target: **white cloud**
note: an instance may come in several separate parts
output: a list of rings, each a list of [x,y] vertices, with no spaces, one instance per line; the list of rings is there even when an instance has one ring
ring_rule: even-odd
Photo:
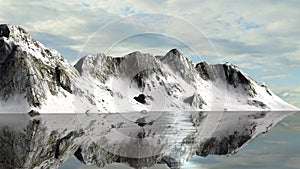
[[[11,22],[14,24],[24,25],[29,31],[46,32],[56,35],[71,37],[72,40],[77,42],[76,45],[70,45],[70,48],[78,51],[84,44],[90,35],[100,27],[118,18],[134,14],[149,12],[163,13],[177,16],[196,26],[210,38],[217,40],[217,51],[223,56],[226,61],[234,60],[242,55],[244,60],[252,60],[252,62],[270,62],[276,64],[280,63],[278,58],[284,56],[283,60],[287,62],[299,55],[299,30],[300,24],[297,18],[300,18],[299,5],[296,1],[286,1],[280,2],[266,1],[258,2],[248,1],[238,2],[230,0],[228,1],[185,1],[173,0],[163,1],[159,0],[151,1],[118,0],[100,1],[92,0],[82,1],[78,0],[74,1],[39,1],[35,0],[30,2],[16,1],[2,2],[0,18],[4,22]],[[177,25],[167,31],[178,31],[189,36],[191,42],[195,43],[185,27],[179,27]],[[162,25],[155,26],[163,32],[165,27]],[[144,24],[152,25],[156,23],[145,20]],[[108,34],[107,38],[114,35]],[[249,8],[249,6],[255,6],[255,8]],[[100,43],[106,43],[105,39]],[[275,59],[269,60],[270,56]],[[121,27],[119,31],[123,31]],[[300,62],[296,62],[299,66]]]
[[[295,90],[295,91],[300,93],[300,87],[297,87]]]
[[[279,79],[281,79],[289,77],[289,75],[283,74],[281,75],[272,75],[263,77],[262,79],[265,80]]]
[[[272,88],[277,94],[285,100],[294,105],[295,106],[300,107],[300,87],[283,86],[276,86]]]

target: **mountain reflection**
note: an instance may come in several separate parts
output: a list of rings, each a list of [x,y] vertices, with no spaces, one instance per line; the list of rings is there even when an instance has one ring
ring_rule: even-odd
[[[205,156],[212,154],[222,155],[235,153],[244,145],[261,133],[267,132],[281,120],[294,112],[288,111],[198,111],[149,112],[144,111],[140,112],[119,113],[101,114],[92,113],[76,114],[30,114],[0,114],[0,168],[31,168],[43,166],[45,168],[57,168],[65,161],[74,155],[80,161],[85,164],[102,167],[113,162],[122,163],[126,163],[135,168],[149,167],[158,164],[165,164],[171,168],[179,168],[192,157],[196,155]]]

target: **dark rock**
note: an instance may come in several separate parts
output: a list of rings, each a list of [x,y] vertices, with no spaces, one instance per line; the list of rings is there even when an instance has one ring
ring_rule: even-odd
[[[258,106],[264,109],[268,108],[268,106],[264,103],[260,101],[256,100],[249,100],[248,99],[247,104],[251,105]]]
[[[137,119],[135,123],[139,126],[142,127],[146,126],[147,125],[152,125],[153,123],[153,121],[148,122],[144,119],[146,118],[144,117]]]
[[[173,158],[168,156],[164,156],[159,163],[166,164],[169,168],[174,169],[180,169],[183,164],[179,161],[177,161],[177,160]]]
[[[2,38],[4,37],[0,37],[0,63],[4,63],[7,57],[12,53],[13,49],[12,45],[8,43],[6,43],[4,39]]]
[[[59,66],[55,67],[56,80],[59,85],[60,83],[60,77],[61,71]]]
[[[57,84],[59,84],[62,88],[70,93],[72,93],[72,88],[71,81],[67,72],[59,67],[58,65],[56,68],[55,66],[55,71]]]
[[[39,112],[35,110],[32,110],[27,113],[32,117],[40,115],[40,113]]]
[[[147,70],[143,70],[141,71],[134,76],[133,79],[137,84],[139,88],[145,88],[145,84],[144,80],[149,76],[149,74]]]
[[[146,101],[146,96],[144,94],[140,94],[138,97],[134,97],[135,100],[140,103],[144,104],[148,103]]]
[[[211,78],[209,74],[209,70],[212,68],[205,62],[201,62],[197,64],[196,64],[195,68],[199,73],[202,79],[207,80]]]
[[[227,64],[223,64],[224,74],[225,72],[225,78],[227,82],[231,85],[232,85],[236,88],[239,86],[243,86],[245,91],[249,93],[247,94],[252,97],[254,97],[257,93],[251,81],[251,78],[247,76],[239,70],[237,66]]]
[[[3,46],[5,42],[3,38],[1,38],[0,41],[0,47],[2,47]]]
[[[139,132],[138,132],[136,137],[142,139],[144,139],[146,137],[146,133],[143,131]]]
[[[139,125],[141,127],[145,126],[146,124],[145,118],[144,117],[142,118],[137,119],[135,123]]]
[[[175,49],[171,49],[168,53],[171,53],[177,56],[181,54],[180,53],[178,49],[174,48]]]
[[[78,160],[84,164],[86,164],[84,161],[82,154],[82,150],[81,147],[79,147],[74,154],[74,155]]]
[[[229,84],[233,85],[235,87],[239,86],[237,85],[239,84],[243,84],[250,85],[250,83],[251,83],[249,79],[244,76],[246,75],[244,75],[236,68],[232,65],[224,64],[223,63],[224,72],[226,77],[226,81],[227,80]]]
[[[251,139],[251,136],[249,135],[241,135],[237,132],[234,132],[234,134],[228,136],[223,138],[220,140],[214,137],[208,139],[203,143],[200,146],[196,154],[200,156],[207,156],[211,154],[221,155],[232,154],[230,153],[235,153],[237,149],[243,145],[249,140]]]
[[[19,114],[15,114],[17,115],[13,115],[13,119],[17,120],[21,120],[17,123],[24,121],[30,120],[28,124],[24,129],[24,132],[20,130],[21,131],[17,131],[13,128],[15,127],[8,126],[4,126],[0,125],[0,169],[6,169],[27,168],[35,168],[33,167],[24,167],[24,165],[29,155],[31,148],[30,148],[34,139],[33,137],[35,137],[34,133],[38,132],[40,123],[39,124],[39,120],[33,119],[35,120],[31,120],[28,119],[31,119],[26,116]],[[34,159],[37,161],[41,160],[41,161],[45,159]],[[29,165],[33,166],[35,165],[31,163]],[[3,118],[2,115],[1,118]]]
[[[263,84],[262,83],[261,87],[264,87],[267,93],[271,96],[272,96],[272,95],[267,86]]]
[[[217,141],[215,137],[213,137],[211,138],[206,140],[201,146],[200,151],[197,151],[197,155],[202,156],[208,156],[209,154],[213,154],[215,153],[214,149],[215,151],[215,147],[217,147]]]
[[[56,143],[54,152],[55,152],[54,156],[57,160],[61,154],[61,152],[63,152],[65,151],[61,149],[65,149],[67,148],[66,144],[68,143],[67,141],[69,140],[74,136],[75,132],[73,131],[69,133],[66,135],[66,136],[58,140]],[[63,145],[63,142],[65,142],[64,147],[60,146]]]
[[[264,111],[263,111],[259,113],[255,112],[254,113],[247,116],[249,119],[258,119],[262,118],[266,116],[266,112]]]
[[[1,24],[0,27],[0,37],[4,37],[9,38],[10,32],[10,31],[7,25],[5,24]]]

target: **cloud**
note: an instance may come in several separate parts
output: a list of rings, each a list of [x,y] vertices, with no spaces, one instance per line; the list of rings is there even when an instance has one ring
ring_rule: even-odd
[[[279,144],[283,145],[289,143],[287,141],[281,140],[277,140],[267,139],[263,139],[263,142],[269,144]]]
[[[179,48],[187,56],[194,55],[198,55],[203,57],[208,56],[217,56],[215,49],[207,37],[191,24],[179,18],[170,15],[158,14],[145,14],[126,17],[109,24],[95,32],[87,42],[83,49],[83,53],[88,54],[92,54],[101,51],[104,53],[109,53],[111,55],[120,56],[124,55],[130,51],[149,49],[149,48],[164,52],[159,54],[164,54],[172,48]],[[154,54],[158,54],[155,51]]]
[[[163,1],[159,0],[143,2],[139,2],[131,0],[119,1],[121,0],[98,1],[94,0],[65,2],[56,0],[51,2],[34,0],[30,2],[16,1],[6,2],[2,2],[0,18],[2,22],[9,22],[15,24],[22,25],[31,31],[40,32],[45,32],[49,34],[71,37],[76,45],[66,46],[71,50],[79,51],[83,48],[86,41],[97,29],[119,18],[132,15],[153,12],[164,13],[182,18],[198,28],[210,38],[213,39],[219,53],[227,59],[223,59],[231,62],[243,54],[245,60],[253,59],[253,62],[278,62],[282,55],[285,63],[292,59],[294,55],[299,55],[299,23],[297,19],[299,15],[298,8],[299,4],[294,1],[275,2],[271,1],[260,2],[258,6],[255,2],[246,2],[240,3],[230,0],[225,2],[221,1],[217,2],[205,1],[191,1],[185,2],[177,0],[173,0]],[[174,27],[170,31],[176,31],[184,33],[187,28],[181,27]],[[147,25],[156,24],[150,19],[143,22]],[[158,28],[164,31],[164,25],[157,25]],[[45,41],[43,37],[37,36],[36,39]],[[250,9],[249,6],[256,6],[255,10]],[[100,43],[107,43],[105,37]],[[119,30],[120,32],[124,31],[120,25]],[[107,37],[114,36],[113,34],[107,34]],[[277,59],[269,60],[270,56]],[[71,58],[67,52],[65,55]],[[191,39],[194,37],[187,34]],[[129,26],[124,28],[132,29]],[[65,53],[65,49],[60,52]],[[273,8],[269,8],[271,4]],[[143,44],[142,40],[139,44]]]
[[[287,101],[295,106],[300,107],[300,92],[299,87],[282,86],[278,87],[275,87],[273,88],[280,97]]]
[[[297,92],[300,92],[300,87],[298,87],[294,90]]]
[[[266,76],[261,79],[265,80],[269,80],[278,79],[288,78],[290,76],[288,75],[285,74],[281,75],[276,75]]]
[[[120,16],[115,15],[100,7],[94,8],[86,4],[90,4],[90,3],[79,1],[60,1],[56,0],[52,1],[42,1],[34,0],[29,2],[21,1],[0,1],[2,5],[1,6],[0,21],[3,23],[8,23],[16,25],[20,25],[32,33],[37,40],[47,43],[54,44],[51,48],[58,49],[63,49],[59,51],[71,61],[75,59],[73,57],[74,51],[79,53],[79,49],[83,48],[84,44],[92,33],[109,22],[116,19],[120,18]],[[65,42],[68,41],[68,44],[60,44],[61,40]],[[51,37],[59,37],[56,39]],[[66,41],[62,39],[66,37]]]
[[[77,50],[73,50],[71,46],[76,45],[79,43],[76,41],[71,37],[62,35],[58,35],[42,32],[33,32],[35,31],[31,32],[31,36],[33,36],[33,38],[38,37],[42,40],[39,41],[44,44],[46,47],[54,49],[63,54],[64,57],[68,60],[73,60],[73,58],[79,55],[79,52]]]

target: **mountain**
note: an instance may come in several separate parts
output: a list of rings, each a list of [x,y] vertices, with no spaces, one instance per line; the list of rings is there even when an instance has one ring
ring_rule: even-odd
[[[28,112],[35,109],[41,113],[61,112],[82,113],[86,111],[101,112],[116,112],[150,110],[231,110],[278,110],[295,109],[283,101],[266,87],[258,84],[236,66],[229,64],[210,65],[204,62],[199,63],[195,65],[176,49],[172,49],[164,57],[157,57],[150,54],[144,54],[137,51],[121,57],[113,57],[100,54],[93,56],[86,56],[82,58],[72,67],[58,52],[45,47],[40,43],[32,38],[25,30],[20,27],[2,25],[3,32],[7,32],[1,39],[1,77],[0,82],[1,112]],[[145,95],[148,100],[148,104],[142,104],[133,98],[141,94]],[[193,103],[194,99],[200,99],[204,103]],[[19,107],[14,106],[16,101],[19,102]]]
[[[210,154],[232,154],[259,134],[267,131],[285,117],[298,109],[285,102],[264,85],[260,85],[243,72],[237,66],[230,64],[209,64],[205,62],[195,64],[176,49],[172,49],[164,56],[155,56],[137,51],[121,57],[114,57],[101,54],[84,56],[73,67],[56,51],[48,48],[32,38],[24,29],[18,26],[6,25],[0,25],[0,117],[0,141],[1,145],[7,145],[0,148],[0,168],[56,168],[72,155],[85,164],[101,166],[114,162],[124,162],[135,168],[140,168],[158,163],[165,163],[171,168],[178,168],[194,155],[206,156]]]

